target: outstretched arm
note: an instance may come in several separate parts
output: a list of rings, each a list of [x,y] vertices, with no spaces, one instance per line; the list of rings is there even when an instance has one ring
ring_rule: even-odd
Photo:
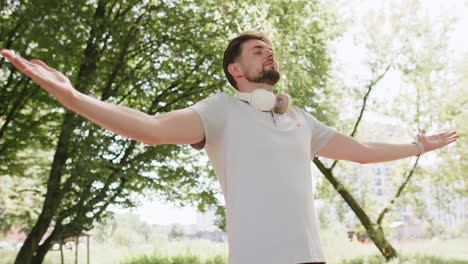
[[[6,58],[20,71],[29,77],[45,90],[52,94],[62,105],[90,120],[102,127],[121,135],[150,145],[171,144],[193,144],[202,141],[204,137],[204,132],[201,120],[197,114],[191,109],[182,109],[163,114],[156,116],[152,116],[134,109],[101,101],[97,99],[79,92],[72,85],[68,78],[60,72],[48,66],[43,62],[39,60],[27,60],[15,54],[9,50],[3,49],[0,54]]]
[[[327,145],[318,152],[317,155],[328,158],[340,160],[347,160],[365,164],[391,161],[419,155],[420,151],[419,147],[415,144],[411,143],[405,144],[395,144],[371,142],[365,143],[358,142],[353,138],[344,134],[337,132]],[[424,148],[424,152],[431,151],[445,146],[457,140],[459,135],[456,132],[440,133],[428,136],[424,130],[417,135],[417,140],[421,143]]]

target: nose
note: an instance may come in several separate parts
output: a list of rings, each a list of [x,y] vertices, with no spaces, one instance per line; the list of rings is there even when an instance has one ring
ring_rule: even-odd
[[[269,59],[271,59],[269,58],[274,59],[274,56],[275,54],[273,50],[268,49],[267,52],[267,58]]]

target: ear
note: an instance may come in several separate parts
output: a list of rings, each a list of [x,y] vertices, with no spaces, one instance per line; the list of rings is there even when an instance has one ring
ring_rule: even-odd
[[[228,65],[228,71],[234,78],[243,76],[243,75],[239,67],[241,66],[239,64],[234,62]]]

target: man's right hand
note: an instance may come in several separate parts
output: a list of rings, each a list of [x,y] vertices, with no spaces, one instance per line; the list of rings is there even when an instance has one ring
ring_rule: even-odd
[[[69,109],[79,114],[104,128],[121,135],[151,145],[174,144],[194,144],[198,143],[204,139],[204,130],[201,119],[196,112],[190,109],[181,109],[155,116],[150,115],[134,109],[101,101],[95,98],[81,93],[74,88],[68,78],[60,72],[48,66],[42,61],[33,59],[29,61],[14,54],[11,50],[3,49],[0,54],[9,60],[20,71],[29,77],[44,89],[50,93],[61,103]]]
[[[22,72],[44,89],[56,97],[62,104],[67,105],[67,100],[71,99],[76,91],[67,77],[60,72],[50,67],[43,62],[35,59],[29,61],[13,53],[11,50],[3,49],[0,54],[9,60],[16,68],[18,70]]]

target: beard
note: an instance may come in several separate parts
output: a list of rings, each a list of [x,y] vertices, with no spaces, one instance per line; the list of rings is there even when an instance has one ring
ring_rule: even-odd
[[[246,79],[251,82],[258,83],[264,83],[270,85],[274,85],[278,82],[280,78],[280,74],[277,70],[273,69],[265,70],[264,68],[259,74],[258,76],[254,76],[246,75]]]

